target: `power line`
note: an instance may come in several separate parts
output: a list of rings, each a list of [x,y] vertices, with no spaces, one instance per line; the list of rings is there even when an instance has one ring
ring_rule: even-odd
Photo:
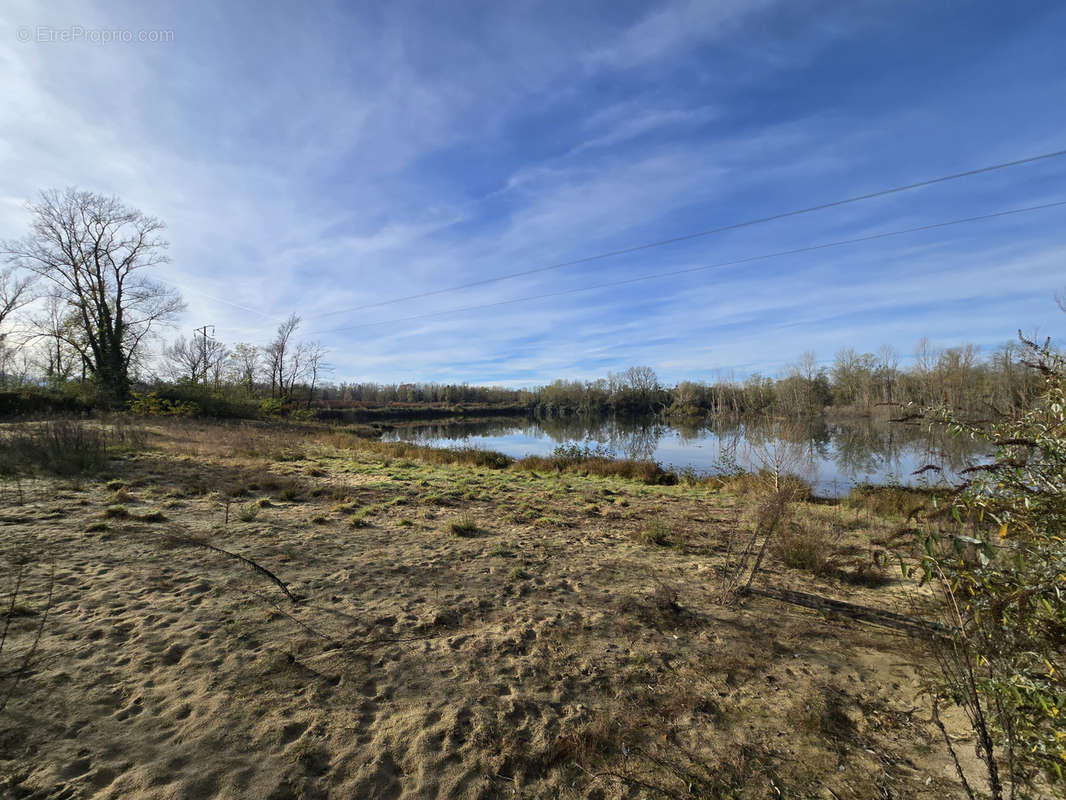
[[[676,243],[819,211],[985,173],[1000,170],[1066,155],[1065,149],[1011,161],[1000,163],[851,197],[705,230],[693,233],[534,268],[457,285],[316,315],[319,318],[360,311],[485,285],[497,282],[632,253]]]
[[[706,265],[650,274],[627,279],[608,282],[532,296],[469,306],[375,322],[318,331],[314,334],[333,333],[406,322],[464,312],[539,300],[675,276],[804,253],[892,237],[1052,208],[1066,206],[1066,200],[1059,201],[965,218],[813,245]]]

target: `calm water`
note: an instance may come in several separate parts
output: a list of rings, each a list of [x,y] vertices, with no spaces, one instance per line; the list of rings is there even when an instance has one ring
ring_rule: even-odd
[[[856,484],[899,482],[910,485],[935,485],[943,480],[935,471],[913,476],[914,471],[930,463],[942,468],[948,477],[957,477],[959,470],[980,461],[985,449],[969,439],[934,433],[919,425],[860,420],[844,422],[810,420],[799,423],[764,426],[737,423],[722,425],[673,425],[651,420],[585,419],[568,418],[547,420],[499,420],[399,426],[383,435],[385,439],[410,441],[433,446],[472,447],[499,451],[512,456],[549,455],[559,444],[602,446],[621,457],[653,459],[668,467],[693,469],[701,473],[720,473],[734,463],[748,470],[775,463],[810,480],[821,496],[843,496]]]

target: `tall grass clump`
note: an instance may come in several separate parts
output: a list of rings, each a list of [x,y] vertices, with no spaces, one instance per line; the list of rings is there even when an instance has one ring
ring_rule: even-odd
[[[877,517],[904,517],[909,520],[932,508],[934,503],[934,492],[926,489],[918,489],[895,485],[879,486],[861,485],[853,488],[846,499],[846,504],[854,508],[864,510]]]
[[[571,444],[557,446],[550,456],[528,456],[515,462],[516,467],[524,470],[565,472],[588,476],[615,477],[638,481],[650,485],[674,485],[678,483],[678,475],[662,467],[659,463],[647,460],[615,458],[610,450],[600,445],[594,446]]]
[[[514,464],[514,458],[499,452],[472,447],[452,448],[437,448],[400,441],[392,442],[362,438],[341,434],[331,434],[321,440],[341,449],[355,449],[388,458],[416,460],[424,463],[444,465],[463,465],[497,469],[504,469]]]
[[[79,420],[52,420],[43,422],[19,423],[9,426],[0,433],[0,475],[10,476],[45,475],[66,477],[104,469],[114,452],[137,437],[134,431],[123,428],[112,428]]]
[[[782,528],[774,543],[775,554],[786,567],[804,571],[817,575],[824,575],[832,571],[835,548],[824,530],[793,523]]]
[[[452,534],[461,537],[470,537],[476,535],[480,529],[474,517],[468,514],[464,514],[449,522],[449,529]]]

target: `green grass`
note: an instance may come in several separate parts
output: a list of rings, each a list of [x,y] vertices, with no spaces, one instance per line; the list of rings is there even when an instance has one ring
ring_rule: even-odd
[[[468,514],[464,514],[455,519],[450,522],[448,527],[450,532],[455,535],[461,537],[470,537],[476,535],[479,531],[479,527],[473,517]]]

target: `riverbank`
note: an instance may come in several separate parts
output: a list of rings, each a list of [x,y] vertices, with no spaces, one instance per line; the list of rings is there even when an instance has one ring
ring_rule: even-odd
[[[923,662],[912,637],[762,597],[727,598],[728,566],[759,523],[768,481],[755,476],[660,483],[640,475],[602,473],[586,464],[516,463],[475,451],[438,451],[313,427],[277,429],[169,420],[142,423],[92,476],[6,481],[0,494],[6,563],[2,591],[11,592],[14,556],[28,563],[2,664],[29,650],[41,619],[41,640],[3,715],[0,771],[10,795],[110,797],[695,797],[699,796],[918,797],[958,794],[955,774],[920,691]],[[791,502],[756,583],[900,612],[919,598],[887,553],[908,552],[918,494],[904,492],[892,501]],[[945,715],[953,736],[967,736],[963,718]]]

